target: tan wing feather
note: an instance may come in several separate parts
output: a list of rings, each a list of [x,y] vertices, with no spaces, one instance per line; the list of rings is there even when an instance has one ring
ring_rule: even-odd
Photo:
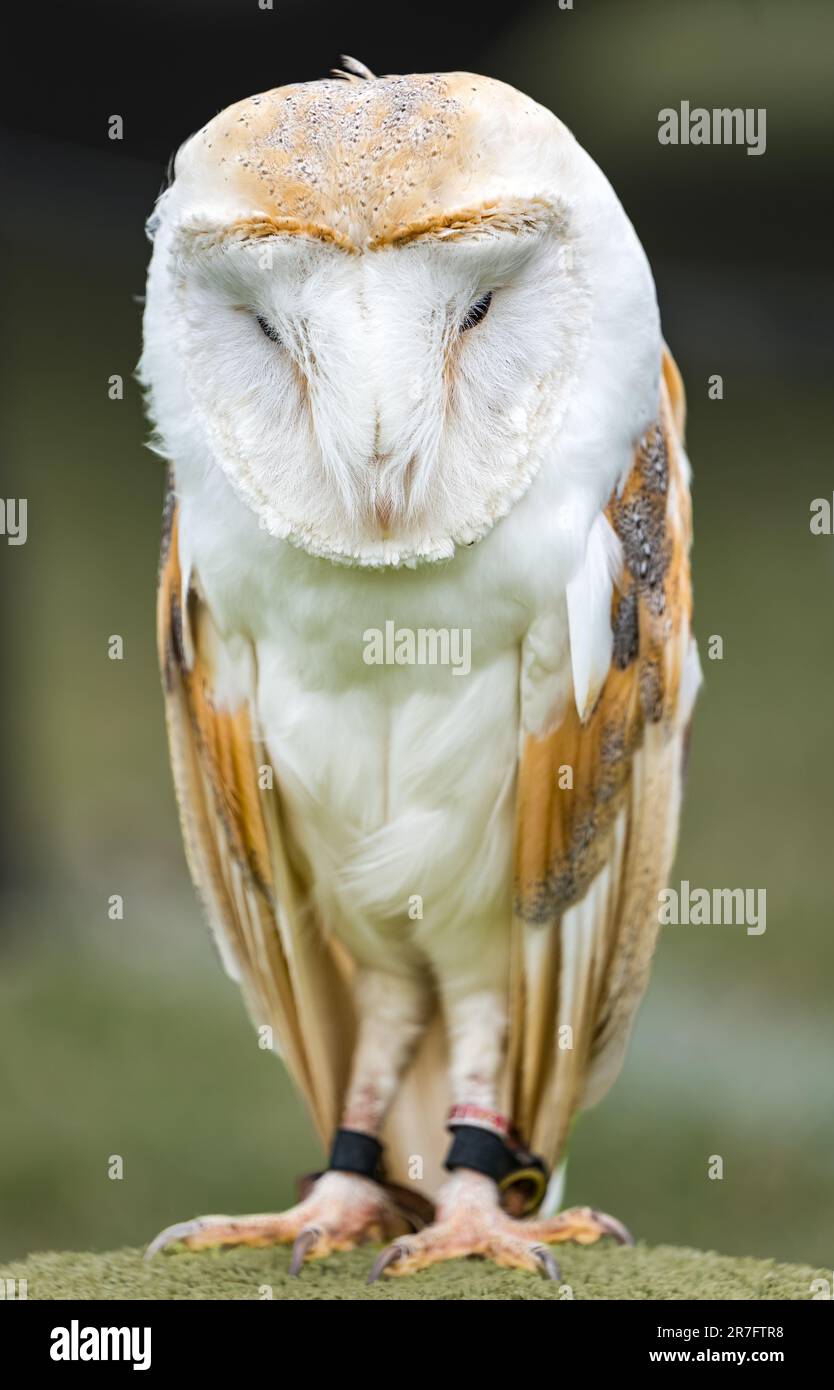
[[[212,702],[214,663],[221,640],[206,604],[192,585],[183,599],[174,495],[168,504],[158,595],[158,637],[172,766],[189,868],[215,934],[226,968],[240,983],[254,1023],[272,1027],[275,1044],[306,1101],[322,1143],[328,1144],[339,1118],[356,1026],[349,986],[350,964],[322,931],[286,851],[278,790],[259,788],[259,769],[270,761],[257,737],[250,700],[229,711]]]
[[[583,723],[572,705],[559,727],[545,737],[528,736],[522,751],[517,805],[517,900],[513,936],[510,1055],[506,1083],[506,1103],[524,1137],[553,1164],[560,1158],[575,1110],[598,1100],[617,1075],[636,1008],[644,990],[658,927],[658,895],[671,868],[680,806],[683,752],[698,667],[691,636],[691,596],[688,558],[691,526],[687,471],[682,448],[684,401],[681,378],[668,351],[664,355],[659,420],[642,441],[623,490],[613,494],[606,513],[623,546],[624,567],[612,605],[613,662],[595,707]],[[573,769],[573,787],[559,788],[559,768]],[[687,660],[694,665],[684,681]]]

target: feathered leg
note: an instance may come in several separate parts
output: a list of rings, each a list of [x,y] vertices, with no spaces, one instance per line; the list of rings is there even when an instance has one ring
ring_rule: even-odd
[[[319,1178],[301,1202],[284,1213],[234,1217],[210,1215],[174,1225],[161,1232],[147,1249],[146,1258],[172,1245],[195,1251],[220,1246],[264,1246],[294,1242],[291,1271],[297,1273],[305,1259],[352,1248],[363,1241],[389,1239],[412,1229],[390,1193],[369,1173],[358,1171],[364,1158],[375,1153],[375,1142],[394,1095],[426,1026],[431,1000],[429,985],[423,977],[407,978],[363,970],[357,977],[356,1002],[359,1030],[339,1135],[348,1137],[334,1146],[333,1158],[337,1166],[346,1161],[355,1171],[332,1167]]]

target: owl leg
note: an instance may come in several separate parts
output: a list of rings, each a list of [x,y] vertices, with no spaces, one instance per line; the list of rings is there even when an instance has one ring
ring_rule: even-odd
[[[359,1029],[342,1121],[333,1141],[328,1171],[317,1177],[301,1202],[284,1213],[202,1217],[166,1228],[148,1247],[146,1259],[166,1247],[200,1250],[222,1246],[265,1246],[294,1243],[290,1272],[298,1273],[305,1259],[351,1248],[367,1240],[392,1239],[424,1224],[410,1201],[395,1188],[386,1189],[381,1180],[381,1145],[378,1138],[385,1116],[427,1023],[431,997],[426,980],[385,975],[365,970],[357,976],[356,1000]]]
[[[402,1276],[442,1261],[471,1255],[493,1260],[497,1265],[541,1272],[549,1279],[559,1281],[559,1268],[548,1247],[550,1243],[573,1240],[586,1245],[607,1234],[630,1244],[630,1237],[620,1223],[588,1208],[575,1209],[549,1221],[521,1219],[511,1212],[523,1210],[524,1182],[533,1187],[545,1181],[532,1155],[521,1156],[511,1137],[511,1126],[498,1110],[498,1088],[504,1054],[505,1022],[503,992],[493,992],[445,1002],[450,1041],[452,1108],[449,1124],[453,1137],[446,1163],[451,1175],[439,1191],[435,1221],[421,1232],[396,1239],[378,1258],[370,1274],[371,1283],[383,1273]],[[521,1169],[528,1174],[520,1186],[506,1187],[507,1180]]]

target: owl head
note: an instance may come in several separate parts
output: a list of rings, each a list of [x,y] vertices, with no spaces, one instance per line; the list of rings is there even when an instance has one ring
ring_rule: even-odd
[[[221,112],[182,146],[148,227],[155,242],[147,292],[143,375],[161,447],[185,479],[216,469],[269,534],[330,559],[375,566],[441,559],[483,538],[526,492],[542,469],[557,467],[557,444],[572,412],[588,408],[584,376],[599,369],[638,430],[656,384],[658,328],[652,280],[640,245],[608,182],[557,117],[504,83],[465,73],[374,77],[357,65],[358,73],[265,91]]]

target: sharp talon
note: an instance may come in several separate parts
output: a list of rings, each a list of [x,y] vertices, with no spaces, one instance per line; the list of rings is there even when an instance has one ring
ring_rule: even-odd
[[[388,1267],[402,1259],[407,1253],[403,1247],[393,1243],[381,1253],[373,1265],[367,1280],[368,1285],[376,1282]]]
[[[549,1280],[555,1282],[560,1282],[561,1278],[560,1268],[549,1248],[545,1246],[538,1246],[533,1248],[532,1253],[539,1264],[545,1277]]]
[[[602,1227],[606,1234],[610,1235],[620,1244],[626,1246],[635,1246],[635,1240],[626,1226],[618,1220],[604,1213],[594,1210],[591,1215]]]
[[[163,1248],[199,1230],[200,1222],[190,1221],[177,1223],[166,1228],[157,1235],[148,1246],[144,1254],[144,1260],[149,1260]]]
[[[318,1227],[306,1227],[299,1235],[294,1242],[289,1270],[291,1277],[299,1275],[308,1252],[316,1243],[322,1233]]]

